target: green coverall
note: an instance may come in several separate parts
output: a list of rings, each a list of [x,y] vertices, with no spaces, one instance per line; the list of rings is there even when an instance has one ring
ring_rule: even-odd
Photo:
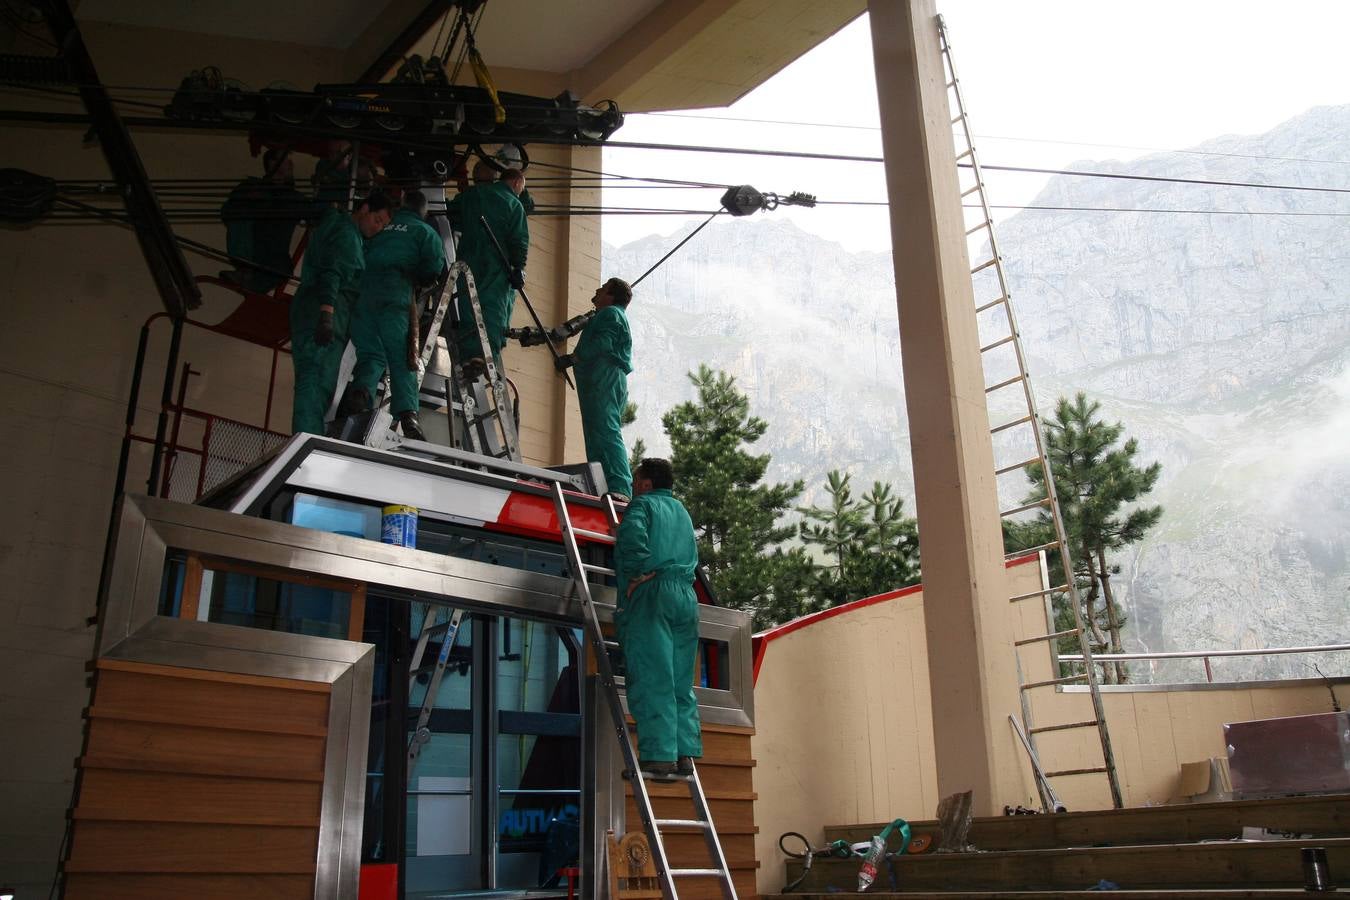
[[[574,351],[577,387],[587,460],[601,464],[609,491],[627,496],[632,494],[632,480],[627,450],[621,433],[621,415],[627,403],[626,375],[632,372],[631,335],[625,310],[616,304],[600,309],[585,327]]]
[[[284,273],[291,272],[291,244],[295,228],[300,221],[310,215],[311,203],[289,182],[274,182],[259,178],[248,178],[233,189],[219,213],[226,226],[226,249],[229,256]],[[239,283],[250,291],[267,294],[283,282],[284,277],[241,266]]]
[[[529,236],[524,209],[511,188],[502,181],[476,185],[455,196],[446,209],[451,226],[462,234],[458,247],[459,259],[467,263],[473,275],[491,351],[500,366],[500,352],[505,343],[505,334],[510,322],[515,293],[509,282],[509,271],[480,221],[484,217],[513,267],[523,269],[528,254]],[[461,278],[458,293],[459,324],[455,336],[458,360],[463,361],[485,355],[477,337],[475,324],[464,283]]]
[[[680,756],[702,757],[700,721],[693,683],[697,659],[698,605],[692,585],[698,560],[696,540],[689,514],[668,489],[653,489],[635,498],[628,507],[618,530],[615,559],[619,594],[615,622],[626,663],[626,689],[629,708],[637,723],[640,759],[644,762],[675,762]],[[627,591],[630,581],[652,571],[655,577],[638,585],[629,597]]]
[[[348,339],[349,318],[364,265],[362,236],[350,214],[330,207],[320,218],[304,254],[300,284],[291,303],[290,316],[292,355],[294,370],[293,432],[323,433],[326,414],[335,392],[337,376]],[[320,346],[313,340],[321,305],[333,306],[333,340],[326,346]]]
[[[365,252],[365,267],[353,316],[351,336],[358,353],[353,378],[356,387],[363,388],[373,397],[381,375],[388,368],[391,387],[391,411],[395,417],[418,409],[416,373],[407,367],[411,305],[416,287],[432,284],[445,267],[444,245],[439,234],[410,210],[400,209],[384,229],[369,240]]]

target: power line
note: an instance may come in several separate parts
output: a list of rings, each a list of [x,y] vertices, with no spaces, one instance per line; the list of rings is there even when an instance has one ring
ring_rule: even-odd
[[[1003,141],[1127,150],[1274,161],[1301,162],[1335,165],[1350,165],[1350,160],[1327,159],[1235,153],[1228,152],[1077,141],[1047,138],[1037,138],[1002,135],[975,134],[976,140],[999,140]],[[753,124],[764,124],[832,129],[859,130],[880,133],[880,126],[836,123],[829,123],[707,115],[667,112],[631,113],[631,115],[664,118],[679,118],[709,121],[726,121]]]
[[[1244,215],[1249,216],[1350,218],[1350,212],[1319,212],[1260,210],[1214,209],[1210,210],[1182,208],[1083,206],[1063,205],[1010,204],[989,204],[989,208],[1006,210],[1110,212],[1211,215]],[[817,200],[817,206],[884,207],[890,206],[887,201],[847,201]],[[983,208],[978,204],[963,204],[963,208],[970,209]]]
[[[983,164],[985,170],[1030,174],[1055,175],[1146,182],[1338,194],[1350,194],[1350,188],[1343,188],[1186,178],[1033,167]],[[883,157],[755,148],[745,148],[639,142],[607,141],[570,142],[580,146],[758,156],[852,162],[882,163]],[[658,178],[643,178],[619,175],[598,170],[541,161],[534,161],[533,165],[627,180],[680,185],[689,187],[726,188],[725,184]],[[382,136],[380,142],[384,144],[443,152],[446,148]],[[286,130],[330,136],[345,134],[324,129],[289,126]],[[25,120],[24,114],[10,112],[9,117],[15,120]],[[974,168],[971,163],[958,163],[959,168]]]
[[[1350,188],[1323,187],[1198,179],[1031,167],[982,164],[984,170],[1039,174],[1213,186],[1296,191],[1350,194]],[[636,142],[608,141],[602,145],[615,148],[690,152],[735,155],[747,155],[834,161],[878,163],[885,162],[882,157],[799,151]],[[972,169],[974,164],[958,162],[958,168]]]

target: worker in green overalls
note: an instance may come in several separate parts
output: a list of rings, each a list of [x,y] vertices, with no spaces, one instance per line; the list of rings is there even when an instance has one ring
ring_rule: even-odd
[[[621,417],[627,402],[627,375],[632,372],[632,341],[626,311],[632,297],[631,287],[621,278],[608,279],[596,292],[591,300],[597,311],[586,325],[572,354],[559,357],[556,365],[560,370],[574,364],[587,460],[601,464],[608,491],[625,500],[632,494],[632,479],[628,456],[621,430]]]
[[[692,773],[694,759],[702,756],[701,725],[694,688],[699,617],[693,583],[698,562],[697,541],[689,514],[672,493],[674,474],[670,461],[648,457],[639,465],[634,480],[634,497],[625,512],[617,534],[614,557],[617,577],[618,600],[614,620],[625,662],[626,693],[630,712],[636,721],[641,769],[657,776]]]
[[[294,371],[293,431],[323,434],[327,410],[335,393],[337,376],[348,339],[349,320],[364,265],[364,240],[376,234],[390,222],[391,201],[382,193],[375,192],[358,202],[354,213],[331,207],[324,212],[312,234],[303,259],[300,283],[290,307],[291,346]]]
[[[357,351],[350,406],[343,404],[354,412],[369,409],[380,378],[387,369],[390,377],[390,410],[407,438],[425,440],[418,418],[417,349],[415,337],[416,307],[414,300],[416,289],[434,284],[446,269],[444,246],[440,235],[424,221],[427,199],[420,191],[408,191],[388,225],[368,241],[365,252],[365,264],[352,323],[352,339]]]
[[[294,231],[300,221],[314,215],[307,200],[295,187],[293,163],[286,149],[272,148],[263,153],[264,177],[248,178],[234,188],[221,208],[221,217],[226,227],[226,251],[233,260],[241,261],[235,269],[221,272],[222,279],[256,293],[270,293],[285,281],[292,269],[291,248]]]
[[[525,183],[524,174],[518,170],[509,170],[497,181],[477,184],[456,195],[446,209],[452,228],[461,233],[457,256],[468,265],[474,279],[489,346],[485,349],[480,344],[466,289],[462,278],[458,293],[458,322],[455,334],[456,358],[472,373],[479,372],[489,350],[499,370],[501,366],[500,353],[510,321],[516,290],[524,286],[524,268],[529,250],[529,236],[525,213],[519,199]],[[502,247],[499,254],[481,220],[485,221]]]

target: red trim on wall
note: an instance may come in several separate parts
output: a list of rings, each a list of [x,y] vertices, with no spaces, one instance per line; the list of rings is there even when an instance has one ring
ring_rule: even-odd
[[[760,670],[769,642],[811,625],[839,615],[920,592],[923,588],[921,583],[854,601],[801,617],[770,629],[753,637],[753,674],[752,683],[757,681]],[[1007,561],[1004,568],[1010,568],[1039,560],[1039,553],[1031,553]]]

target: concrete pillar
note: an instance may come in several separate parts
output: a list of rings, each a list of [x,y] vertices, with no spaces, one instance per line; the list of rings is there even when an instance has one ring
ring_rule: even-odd
[[[923,571],[925,620],[939,795],[973,789],[976,813],[991,814],[1005,803],[1026,800],[1008,715],[1018,710],[1018,692],[992,452],[968,255],[934,0],[872,0],[869,6],[889,200],[903,368],[914,471]]]

